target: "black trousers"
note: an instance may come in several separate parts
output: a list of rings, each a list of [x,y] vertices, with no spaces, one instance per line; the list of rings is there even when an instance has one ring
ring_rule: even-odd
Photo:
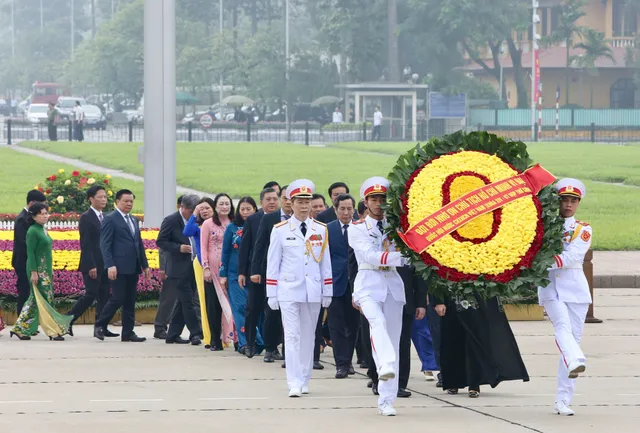
[[[27,274],[26,268],[24,269],[15,269],[15,271],[17,278],[16,288],[18,293],[16,309],[17,311],[17,315],[19,316],[25,303],[28,298],[30,294],[30,283]]]
[[[178,299],[173,312],[167,335],[167,340],[174,339],[181,335],[186,325],[190,332],[190,338],[202,335],[202,329],[198,320],[193,300],[196,284],[192,267],[188,276],[180,278],[168,278],[165,282],[165,286],[172,286],[177,295]]]
[[[323,321],[325,310],[325,308],[321,307],[318,318],[315,331],[314,355],[314,362],[318,362],[320,358],[320,347],[324,344],[323,333]]]
[[[154,321],[155,332],[158,333],[167,331],[167,326],[170,324],[174,309],[177,304],[178,297],[177,288],[165,279],[162,283],[162,289],[160,293],[156,315]]]
[[[335,363],[337,369],[348,369],[352,363],[353,355],[356,345],[360,320],[360,313],[352,306],[352,297],[350,292],[347,290],[343,296],[334,297],[331,304],[328,309],[328,321]]]
[[[399,388],[402,389],[407,388],[410,374],[411,362],[411,340],[413,320],[415,316],[415,311],[410,314],[406,312],[403,313],[402,326],[399,349]]]
[[[205,281],[205,302],[209,327],[211,334],[211,346],[215,346],[221,348],[223,347],[221,338],[222,332],[222,308],[218,298],[214,283]]]
[[[53,123],[48,123],[48,136],[50,141],[57,141],[57,126]]]
[[[85,289],[85,294],[78,299],[68,314],[74,316],[74,322],[85,313],[85,311],[93,305],[94,301],[97,301],[95,315],[97,321],[108,300],[110,287],[107,272],[108,271],[104,270],[102,272],[98,272],[96,279],[91,278],[87,272],[82,272]]]
[[[95,324],[96,327],[106,328],[118,309],[122,308],[122,329],[121,338],[126,339],[132,335],[135,323],[135,306],[137,285],[139,278],[139,274],[122,274],[118,273],[116,280],[110,281],[111,295],[108,301]]]
[[[245,334],[247,341],[247,345],[255,347],[257,335],[256,334],[256,328],[259,327],[261,317],[264,315],[266,297],[265,286],[260,284],[255,284],[249,281],[246,286],[247,294],[247,301],[245,309]]]

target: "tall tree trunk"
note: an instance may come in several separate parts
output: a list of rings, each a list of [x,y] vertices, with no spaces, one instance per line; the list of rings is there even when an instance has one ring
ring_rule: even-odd
[[[258,24],[257,7],[257,0],[251,0],[251,34],[254,35],[257,33]]]
[[[388,0],[388,58],[389,80],[392,82],[400,82],[400,73],[397,28],[397,0]]]
[[[91,0],[91,13],[92,37],[92,41],[95,37],[96,31],[96,15],[95,0]]]
[[[517,95],[517,108],[529,108],[529,100],[522,67],[522,51],[518,49],[512,37],[510,36],[506,39],[509,49],[510,56],[512,60],[514,79],[516,85]]]

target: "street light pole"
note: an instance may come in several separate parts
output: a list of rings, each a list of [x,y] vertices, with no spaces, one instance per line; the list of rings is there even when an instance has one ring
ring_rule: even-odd
[[[42,34],[43,32],[44,27],[43,10],[43,0],[40,0],[40,28]]]
[[[14,4],[15,0],[11,0],[11,31],[12,51],[12,57],[16,56],[15,55],[15,30],[14,9],[15,9]]]
[[[75,59],[74,58],[74,48],[75,50],[74,44],[75,40],[74,36],[75,30],[75,12],[74,14],[75,6],[75,0],[71,0],[71,35],[70,39],[71,43],[71,60]]]
[[[539,18],[536,12],[539,4],[537,0],[532,0],[532,39],[531,43],[532,45],[531,54],[532,58],[531,73],[531,139],[535,140],[536,117],[535,119],[536,99],[537,90],[536,87],[536,54],[538,48],[537,39],[537,32],[536,25]]]
[[[285,111],[287,128],[287,141],[290,141],[291,136],[290,113],[291,107],[289,95],[289,79],[290,57],[290,43],[289,12],[289,0],[285,0],[285,90],[286,102],[287,106]]]
[[[219,31],[221,39],[220,44],[222,50],[224,50],[224,44],[222,40],[224,25],[223,27],[224,21],[223,22],[224,15],[224,11],[223,0],[219,0]],[[224,93],[223,86],[224,86],[222,69],[220,70],[219,89],[219,104],[222,108],[222,101],[224,97]],[[222,118],[222,111],[220,111],[221,120]]]

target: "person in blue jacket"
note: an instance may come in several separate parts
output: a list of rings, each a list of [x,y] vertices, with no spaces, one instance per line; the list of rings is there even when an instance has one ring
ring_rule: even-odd
[[[257,207],[253,198],[249,197],[242,197],[238,204],[238,211],[233,222],[229,224],[224,233],[220,273],[221,280],[220,281],[222,286],[227,289],[236,328],[236,332],[238,337],[238,352],[244,354],[247,342],[245,332],[245,309],[247,301],[247,293],[240,285],[238,281],[238,254],[241,242],[244,223],[246,219],[257,211]],[[259,329],[256,329],[256,339],[257,353],[261,352],[264,345]]]

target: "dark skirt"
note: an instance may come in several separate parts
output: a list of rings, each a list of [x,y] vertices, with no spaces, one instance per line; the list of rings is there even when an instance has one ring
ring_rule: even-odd
[[[514,336],[504,312],[499,310],[497,298],[484,301],[478,298],[478,307],[458,310],[454,301],[447,302],[447,311],[441,322],[441,368],[443,389],[459,389],[469,387],[476,389],[481,385],[489,385],[493,388],[503,381],[518,380],[529,381],[529,377]]]

